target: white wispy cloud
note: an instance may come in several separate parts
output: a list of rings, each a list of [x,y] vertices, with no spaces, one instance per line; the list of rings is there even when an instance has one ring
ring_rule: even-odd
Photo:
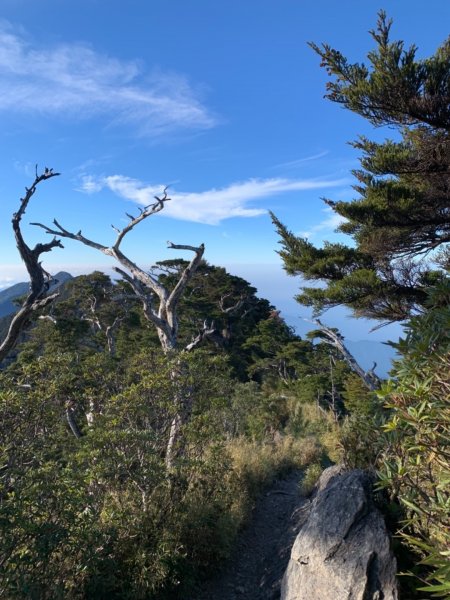
[[[86,193],[90,194],[98,192],[102,190],[104,186],[104,184],[102,180],[89,175],[83,175],[81,178],[81,184],[78,190]]]
[[[343,223],[347,221],[344,217],[334,212],[331,207],[327,207],[322,211],[328,216],[316,225],[312,226],[308,231],[299,232],[299,237],[307,238],[310,239],[315,237],[322,232],[327,232],[334,231]]]
[[[98,53],[86,44],[65,44],[54,47],[38,47],[31,44],[26,34],[16,32],[10,24],[0,21],[0,112],[69,117],[80,119],[103,116],[108,124],[131,124],[140,136],[182,129],[203,129],[212,127],[217,120],[201,102],[197,93],[184,77],[175,74],[158,73],[151,75],[145,73],[138,61],[125,61]]]
[[[183,192],[173,189],[169,190],[171,199],[166,205],[163,215],[176,219],[216,225],[226,219],[234,217],[254,217],[266,213],[266,209],[249,207],[250,202],[288,192],[321,189],[340,186],[346,184],[347,180],[306,179],[296,180],[280,178],[270,179],[250,179],[246,181],[234,183],[226,187],[199,192]],[[88,193],[94,193],[106,188],[123,198],[143,205],[147,205],[154,201],[154,196],[161,193],[163,186],[159,185],[148,185],[138,180],[121,175],[115,175],[99,178],[88,176],[83,177],[79,190]]]
[[[319,153],[298,159],[278,164],[273,167],[273,168],[279,169],[283,168],[287,169],[291,169],[303,165],[304,163],[320,159],[330,153],[326,150]]]

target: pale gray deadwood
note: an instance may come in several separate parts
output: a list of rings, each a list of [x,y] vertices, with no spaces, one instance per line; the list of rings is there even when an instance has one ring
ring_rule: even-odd
[[[324,341],[337,349],[352,370],[359,376],[370,391],[374,391],[379,389],[381,383],[380,380],[373,370],[376,368],[376,362],[370,371],[365,371],[360,365],[344,344],[344,339],[342,335],[325,325],[318,319],[311,321],[318,326],[323,336],[321,336]]]
[[[31,199],[40,183],[59,175],[46,167],[42,174],[38,175],[37,168],[35,178],[30,188],[25,188],[26,192],[20,203],[19,210],[13,215],[12,224],[18,250],[25,265],[30,278],[30,290],[21,307],[13,318],[6,336],[0,345],[0,362],[5,358],[14,346],[32,314],[51,303],[58,295],[58,293],[48,294],[49,287],[52,280],[51,275],[45,271],[39,259],[42,254],[50,251],[55,247],[63,247],[60,240],[55,238],[50,242],[45,244],[37,243],[34,248],[30,248],[25,242],[21,229],[21,221]]]
[[[193,253],[192,259],[181,272],[177,282],[172,290],[167,289],[156,276],[142,269],[121,251],[120,246],[125,236],[137,225],[145,219],[163,210],[166,202],[170,200],[165,189],[162,197],[155,196],[155,202],[141,209],[138,216],[127,215],[130,221],[123,229],[113,228],[117,235],[115,243],[111,246],[105,246],[84,236],[81,231],[74,233],[67,230],[55,219],[52,227],[37,223],[33,224],[43,229],[49,234],[74,240],[114,258],[121,266],[114,268],[131,287],[135,295],[141,302],[146,319],[156,327],[163,353],[167,355],[172,354],[177,348],[179,326],[177,312],[179,302],[188,284],[201,262],[204,252],[204,245],[196,246],[175,244],[168,241],[168,247],[177,250],[186,250]],[[174,459],[179,453],[182,447],[181,432],[183,425],[188,422],[192,411],[193,394],[178,384],[183,378],[184,367],[181,354],[196,347],[201,340],[212,337],[212,330],[205,325],[205,331],[181,352],[172,374],[175,389],[180,390],[176,392],[174,400],[176,411],[171,424],[166,454],[167,467],[172,468]]]
[[[120,250],[120,246],[126,234],[146,218],[159,212],[163,209],[166,202],[170,200],[165,189],[162,198],[155,196],[156,202],[140,209],[140,213],[137,217],[127,214],[130,220],[128,224],[121,230],[112,226],[117,235],[115,243],[111,246],[105,246],[84,236],[81,231],[74,233],[67,230],[55,219],[53,223],[55,228],[49,227],[40,223],[32,223],[44,229],[49,234],[78,241],[115,259],[122,266],[114,268],[131,286],[137,297],[141,300],[144,311],[145,317],[156,327],[163,351],[167,354],[177,347],[178,328],[177,309],[179,301],[187,285],[201,262],[204,252],[203,243],[199,247],[167,243],[169,248],[192,251],[195,255],[181,273],[175,287],[170,291],[153,275],[143,270]]]

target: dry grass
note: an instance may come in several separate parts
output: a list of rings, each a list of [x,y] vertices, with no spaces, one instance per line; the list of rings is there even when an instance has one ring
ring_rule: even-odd
[[[256,497],[260,491],[272,483],[276,478],[293,469],[306,467],[310,464],[319,461],[323,450],[315,437],[297,438],[287,435],[270,442],[257,442],[242,438],[237,438],[230,442],[228,450],[232,460],[234,474],[237,480],[233,511],[237,519],[241,521],[245,520]]]
[[[318,461],[309,465],[306,469],[303,479],[302,479],[300,488],[302,493],[305,495],[309,495],[313,490],[319,478],[323,471],[323,467]]]

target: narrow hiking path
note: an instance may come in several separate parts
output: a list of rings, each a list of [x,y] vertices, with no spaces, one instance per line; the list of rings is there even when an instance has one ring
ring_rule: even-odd
[[[287,565],[294,540],[307,515],[310,501],[300,495],[299,484],[302,475],[301,471],[294,471],[285,478],[276,482],[271,489],[265,492],[257,502],[251,519],[239,536],[232,556],[226,564],[222,572],[213,579],[205,582],[198,591],[191,596],[188,600],[253,600],[277,600],[280,595],[281,580]]]

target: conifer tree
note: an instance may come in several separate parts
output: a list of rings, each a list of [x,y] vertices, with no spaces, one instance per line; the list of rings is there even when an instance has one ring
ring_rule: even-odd
[[[333,79],[327,84],[327,98],[364,117],[376,127],[385,126],[396,131],[396,137],[378,144],[361,135],[352,145],[361,151],[361,169],[352,172],[358,181],[354,187],[359,196],[351,202],[324,200],[336,213],[346,220],[337,229],[353,238],[350,245],[326,242],[321,248],[293,234],[273,215],[273,220],[281,237],[281,255],[288,273],[301,276],[307,280],[325,282],[325,286],[304,288],[297,298],[300,303],[312,307],[317,314],[328,308],[342,304],[351,308],[355,315],[390,321],[402,321],[412,313],[420,311],[426,299],[426,290],[444,277],[443,273],[450,263],[450,179],[449,175],[450,153],[449,131],[450,121],[450,37],[429,59],[417,59],[417,47],[405,48],[403,41],[390,41],[391,21],[380,11],[377,27],[371,34],[377,47],[368,54],[369,64],[351,63],[338,51],[327,45],[310,44],[323,60],[321,64]]]

